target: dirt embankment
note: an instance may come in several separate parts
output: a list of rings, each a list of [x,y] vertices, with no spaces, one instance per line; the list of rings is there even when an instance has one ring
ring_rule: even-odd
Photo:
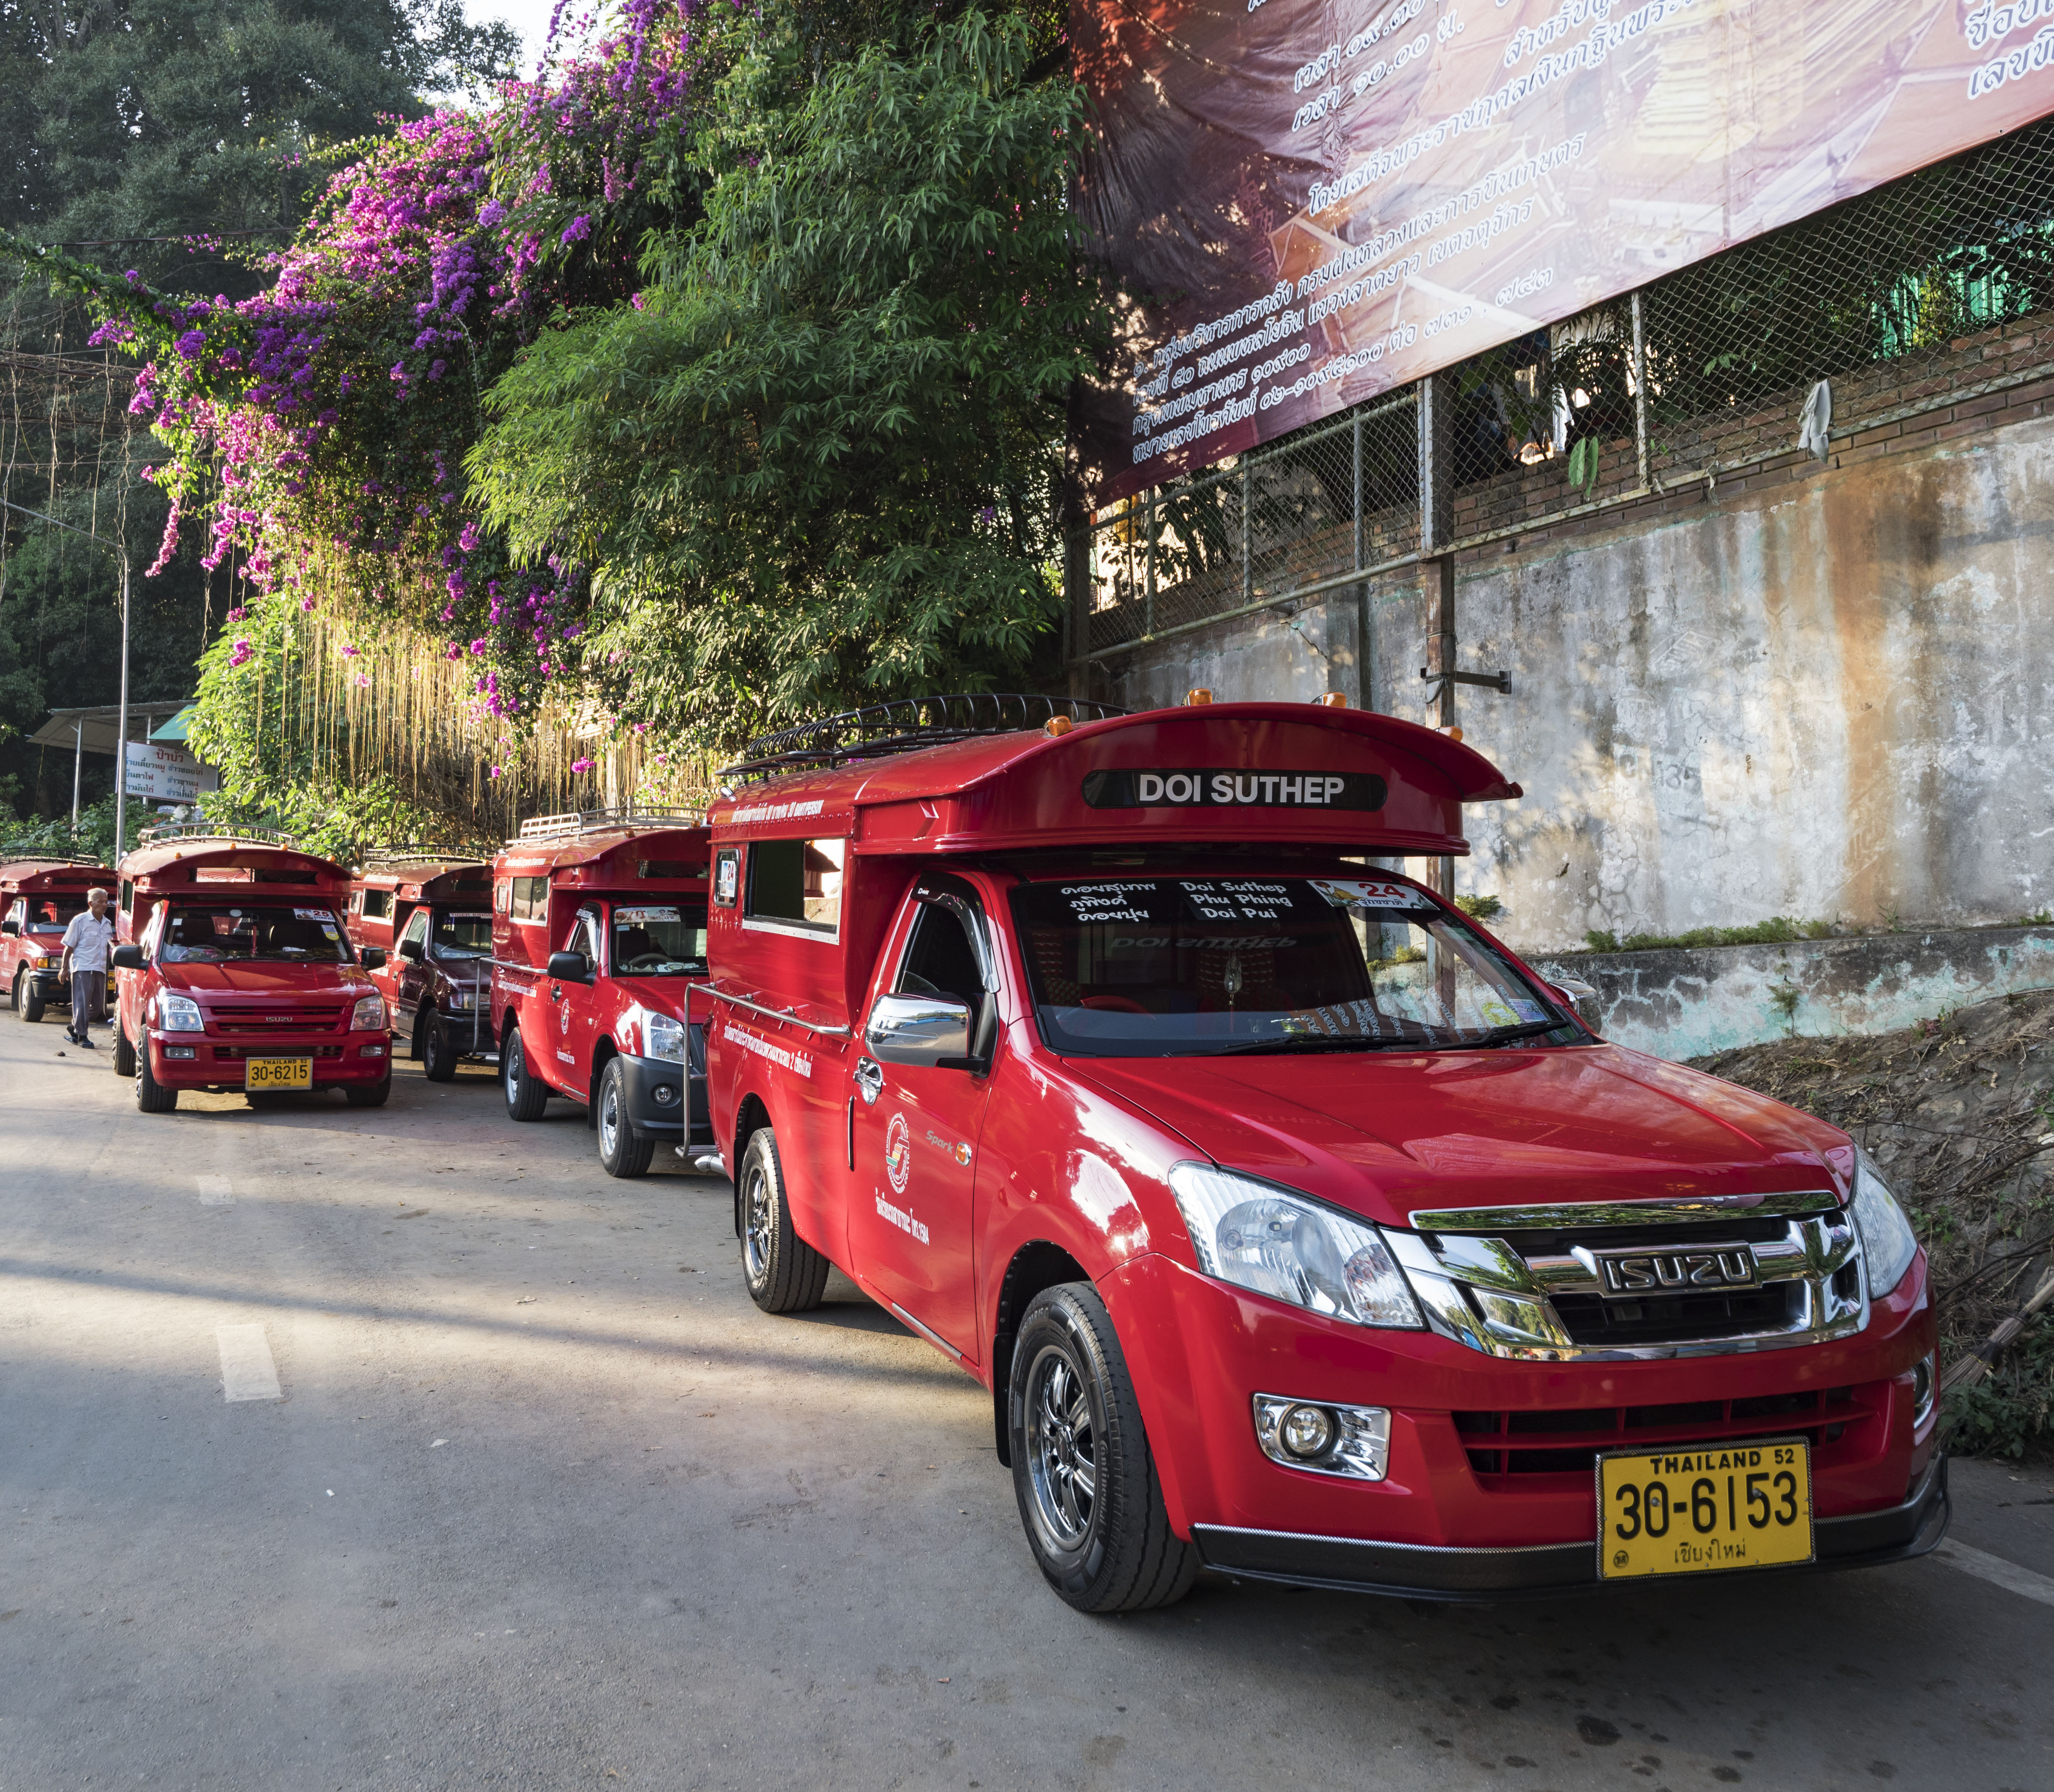
[[[1867,1151],[1907,1210],[1931,1257],[1940,1302],[1942,1368],[1977,1345],[2029,1294],[2054,1257],[2054,991],[1987,1000],[1897,1032],[1865,1038],[1792,1038],[1691,1060],[1694,1066],[1807,1110],[1847,1130]],[[2048,1443],[2054,1413],[2054,1315],[2044,1315],[1969,1401],[1957,1439],[1961,1447],[2015,1452]]]

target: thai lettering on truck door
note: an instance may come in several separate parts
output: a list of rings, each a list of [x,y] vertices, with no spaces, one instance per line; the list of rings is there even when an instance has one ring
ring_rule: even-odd
[[[954,877],[931,876],[915,888],[892,937],[895,957],[866,1017],[854,1069],[854,1159],[848,1247],[859,1273],[918,1325],[973,1361],[981,1358],[975,1314],[973,1190],[990,1079],[972,1069],[973,1054],[982,1050],[986,1070],[996,1036],[996,988],[986,925],[974,893]]]

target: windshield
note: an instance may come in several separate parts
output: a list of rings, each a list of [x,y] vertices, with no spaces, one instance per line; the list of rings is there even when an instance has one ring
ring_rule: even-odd
[[[1467,1048],[1517,1038],[1568,1044],[1584,1035],[1497,950],[1413,886],[1393,880],[1283,876],[1098,880],[1040,883],[1012,893],[1043,1037],[1057,1052],[1112,1056],[1199,1055],[1226,1052]]]
[[[491,916],[488,912],[461,912],[436,910],[429,945],[433,956],[441,961],[466,961],[490,957],[491,950]]]
[[[703,904],[668,905],[637,904],[616,906],[612,912],[612,966],[613,975],[706,975],[706,924]]]
[[[268,960],[347,963],[351,959],[339,920],[330,909],[298,905],[242,904],[175,904],[169,910],[158,948],[158,958],[166,963]]]
[[[24,931],[29,934],[61,934],[72,918],[86,911],[88,905],[83,896],[76,900],[33,899],[30,901],[24,924]]]

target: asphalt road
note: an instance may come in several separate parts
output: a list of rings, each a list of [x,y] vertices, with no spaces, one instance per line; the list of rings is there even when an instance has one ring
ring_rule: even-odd
[[[330,1096],[252,1110],[240,1097],[186,1097],[175,1116],[140,1117],[107,1058],[0,1012],[0,1788],[613,1786],[1591,1787],[2054,1788],[2054,1476],[1962,1464],[1955,1537],[1979,1554],[1858,1574],[1674,1586],[1553,1604],[1458,1608],[1209,1585],[1162,1614],[1092,1621],[1060,1605],[1030,1565],[981,1391],[838,1278],[828,1307],[801,1320],[760,1316],[742,1291],[726,1184],[672,1173],[610,1183],[572,1109],[517,1127],[482,1073],[438,1088],[403,1063],[388,1108],[356,1113]]]

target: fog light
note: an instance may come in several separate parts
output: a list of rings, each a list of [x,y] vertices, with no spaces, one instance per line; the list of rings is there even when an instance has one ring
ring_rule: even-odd
[[[1391,1417],[1387,1408],[1297,1401],[1287,1397],[1257,1393],[1252,1399],[1257,1444],[1270,1459],[1292,1468],[1374,1481],[1385,1478]]]
[[[651,1091],[653,1099],[657,1105],[667,1106],[677,1099],[677,1093],[675,1089],[669,1085],[657,1085]]]
[[[1285,1412],[1278,1428],[1279,1440],[1290,1455],[1303,1459],[1325,1455],[1335,1440],[1336,1428],[1332,1416],[1324,1408],[1301,1404],[1291,1407]]]
[[[196,1048],[190,1046],[166,1046],[162,1048],[163,1054],[167,1059],[191,1060],[196,1057]]]
[[[1930,1354],[1915,1365],[1913,1373],[1914,1414],[1914,1431],[1922,1427],[1930,1416],[1934,1408],[1936,1391],[1936,1357]]]
[[[387,1047],[382,1043],[370,1043],[360,1047],[360,1055],[365,1057],[380,1057],[385,1055]]]

